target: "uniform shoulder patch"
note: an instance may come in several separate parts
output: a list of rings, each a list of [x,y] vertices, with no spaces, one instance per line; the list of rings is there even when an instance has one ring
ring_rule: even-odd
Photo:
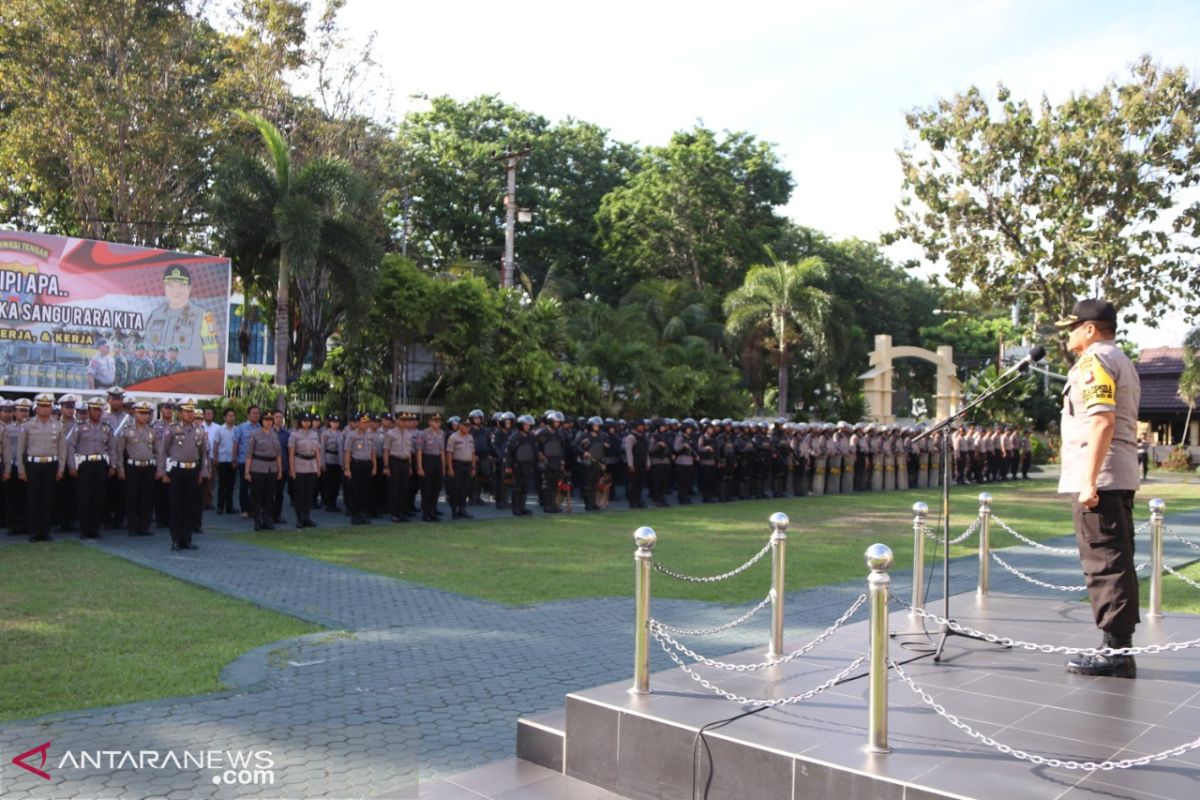
[[[1080,359],[1077,366],[1082,384],[1082,394],[1085,407],[1089,409],[1098,405],[1115,406],[1116,382],[1099,358],[1092,354],[1087,354]]]

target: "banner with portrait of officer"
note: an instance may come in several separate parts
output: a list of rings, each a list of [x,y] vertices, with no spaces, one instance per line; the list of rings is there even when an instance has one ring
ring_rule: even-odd
[[[186,394],[196,396],[221,396],[224,392],[231,270],[226,258],[41,234],[0,230],[0,380],[1,388],[16,391],[102,390],[115,386],[150,394]]]

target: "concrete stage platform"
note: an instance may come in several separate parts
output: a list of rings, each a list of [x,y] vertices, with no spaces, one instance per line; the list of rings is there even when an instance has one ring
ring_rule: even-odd
[[[1189,800],[1200,797],[1200,749],[1143,767],[1090,773],[1027,763],[981,744],[940,717],[894,674],[890,674],[889,755],[865,753],[867,734],[867,680],[854,677],[820,695],[794,705],[764,709],[722,725],[750,708],[721,699],[677,668],[652,675],[650,696],[630,695],[628,680],[568,695],[564,711],[518,722],[518,756],[627,797],[671,800],[697,797],[751,799],[924,800],[928,798],[974,798],[980,800]],[[940,664],[912,649],[937,643],[936,629],[929,636],[894,637],[890,654],[908,674],[950,714],[1002,744],[1043,756],[1082,762],[1133,759],[1200,740],[1200,648],[1138,657],[1138,679],[1087,678],[1064,672],[1065,656],[1002,647],[952,636]],[[1086,603],[994,595],[981,601],[969,594],[952,598],[953,619],[978,630],[1041,644],[1090,647],[1100,642]],[[757,672],[732,672],[700,666],[696,672],[723,689],[745,697],[769,699],[795,695],[823,683],[867,651],[866,607],[850,623],[805,657]],[[1200,617],[1170,615],[1159,621],[1144,620],[1134,641],[1137,646],[1200,639]],[[900,633],[922,630],[904,611],[891,616],[891,630]],[[735,664],[763,661],[760,649],[721,659]],[[678,637],[685,644],[703,655],[705,638]],[[801,647],[808,639],[788,642],[785,652]],[[930,607],[941,614],[941,601]]]

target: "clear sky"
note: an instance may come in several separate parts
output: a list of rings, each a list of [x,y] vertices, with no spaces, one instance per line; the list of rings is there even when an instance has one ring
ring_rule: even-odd
[[[1017,95],[1035,101],[1045,92],[1053,102],[1121,75],[1144,52],[1166,65],[1183,65],[1200,75],[1200,2],[1046,0],[813,2],[611,0],[605,3],[531,0],[522,3],[350,0],[340,19],[354,38],[378,33],[376,53],[391,99],[376,111],[398,118],[420,103],[409,96],[446,94],[463,99],[487,93],[554,120],[571,116],[607,127],[615,138],[647,144],[664,144],[673,132],[700,122],[713,129],[744,130],[773,143],[798,184],[785,213],[798,222],[838,236],[874,240],[894,223],[893,210],[899,196],[900,178],[895,151],[905,143],[904,112],[975,84],[989,93],[1000,80]],[[1191,321],[1178,314],[1156,331],[1138,328],[1131,337],[1143,346],[1178,345]],[[897,259],[917,255],[911,249],[890,252]]]

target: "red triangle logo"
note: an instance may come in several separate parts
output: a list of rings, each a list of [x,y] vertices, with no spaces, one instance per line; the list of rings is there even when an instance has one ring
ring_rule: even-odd
[[[51,776],[46,772],[39,768],[46,765],[48,749],[52,741],[47,741],[41,745],[25,752],[13,758],[12,763],[46,780],[51,780]],[[41,754],[41,762],[38,768],[24,762],[26,759],[36,754]]]

